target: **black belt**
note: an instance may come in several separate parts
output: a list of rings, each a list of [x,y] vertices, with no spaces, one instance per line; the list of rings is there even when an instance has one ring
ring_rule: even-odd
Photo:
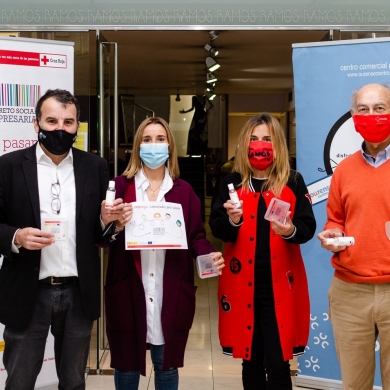
[[[58,277],[50,276],[46,278],[39,280],[39,284],[43,285],[54,286],[63,285],[74,284],[78,283],[78,277],[73,276],[71,277]]]

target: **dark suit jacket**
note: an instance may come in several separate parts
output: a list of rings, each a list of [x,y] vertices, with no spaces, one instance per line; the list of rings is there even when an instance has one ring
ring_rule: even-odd
[[[34,308],[38,287],[41,250],[19,249],[19,254],[11,252],[11,245],[14,234],[18,228],[33,227],[41,229],[39,197],[37,177],[36,144],[30,148],[13,152],[0,157],[0,252],[5,256],[0,272],[0,322],[8,326],[22,328],[29,324]],[[102,238],[102,231],[100,223],[100,205],[105,196],[108,183],[108,166],[105,160],[95,155],[72,148],[76,193],[76,253],[79,281],[84,309],[86,314],[92,321],[100,316],[100,263],[97,249],[95,243]]]

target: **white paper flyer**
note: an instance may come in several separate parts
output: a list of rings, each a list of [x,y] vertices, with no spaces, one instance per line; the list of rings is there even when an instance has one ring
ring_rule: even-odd
[[[125,226],[125,250],[146,249],[188,249],[187,242],[184,218],[181,204],[166,202],[133,202],[133,212],[132,219]]]

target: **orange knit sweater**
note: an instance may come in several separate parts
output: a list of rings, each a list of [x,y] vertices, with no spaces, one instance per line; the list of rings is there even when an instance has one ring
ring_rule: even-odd
[[[390,220],[390,160],[376,168],[368,164],[364,159],[360,150],[341,162],[335,170],[332,178],[327,206],[327,214],[328,218],[324,229],[339,228],[348,236],[354,236],[356,245],[348,247],[344,250],[334,254],[331,261],[335,271],[335,276],[346,282],[355,283],[390,283],[390,240],[386,237],[385,223]]]

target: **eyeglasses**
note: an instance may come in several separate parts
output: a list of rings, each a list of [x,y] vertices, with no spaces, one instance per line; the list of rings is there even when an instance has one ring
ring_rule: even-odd
[[[51,192],[53,196],[52,202],[51,203],[51,207],[53,211],[57,214],[59,214],[61,210],[61,202],[59,196],[60,196],[61,188],[60,184],[57,177],[57,182],[51,184]]]

